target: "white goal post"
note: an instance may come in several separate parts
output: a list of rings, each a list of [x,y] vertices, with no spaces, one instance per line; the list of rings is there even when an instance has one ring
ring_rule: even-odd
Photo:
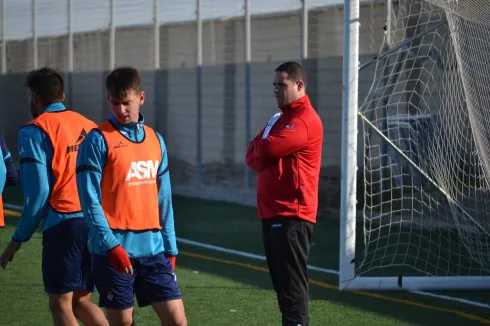
[[[374,79],[367,96],[359,103],[359,71],[367,66],[359,63],[360,0],[344,0],[344,7],[341,184],[339,290],[451,290],[490,289],[490,38],[490,7],[486,1],[466,0],[378,0],[386,9],[385,41],[378,56],[370,64],[374,71]]]

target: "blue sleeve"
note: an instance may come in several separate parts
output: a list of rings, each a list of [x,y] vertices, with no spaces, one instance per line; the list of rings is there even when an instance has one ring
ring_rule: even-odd
[[[2,195],[6,181],[6,176],[7,172],[6,167],[4,163],[3,156],[2,152],[0,150],[0,195]],[[3,208],[1,207],[0,207],[1,210]]]
[[[24,242],[29,240],[39,225],[41,218],[46,207],[50,189],[48,175],[46,150],[48,145],[46,135],[38,128],[34,126],[26,126],[19,131],[18,142],[20,165],[21,181],[24,197],[24,209],[12,237],[13,240]]]
[[[107,157],[107,148],[103,136],[97,130],[91,130],[78,148],[76,175],[78,192],[81,206],[89,228],[90,232],[94,235],[93,239],[101,252],[107,252],[118,245],[119,243],[114,236],[103,211],[101,204],[101,187],[102,173]]]
[[[159,165],[157,182],[158,190],[158,199],[159,205],[160,221],[162,228],[162,235],[164,243],[164,253],[168,255],[175,256],[178,254],[175,232],[174,221],[174,216],[172,202],[172,197],[168,163],[168,158],[165,144],[161,135],[157,133],[158,138],[160,142],[162,153],[162,157],[161,164]]]
[[[3,158],[4,164],[6,168],[6,184],[10,186],[11,185],[17,185],[18,181],[18,173],[13,159],[3,138],[3,137],[0,136],[0,143],[1,151],[3,155]]]

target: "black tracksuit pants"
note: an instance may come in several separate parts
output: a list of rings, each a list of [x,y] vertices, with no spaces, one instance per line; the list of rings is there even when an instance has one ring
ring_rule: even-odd
[[[269,270],[273,285],[276,292],[279,306],[282,316],[282,326],[298,325],[307,326],[309,322],[308,311],[308,305],[309,293],[307,263],[311,241],[313,228],[313,224],[298,218],[282,217],[266,219],[262,221],[263,242]]]

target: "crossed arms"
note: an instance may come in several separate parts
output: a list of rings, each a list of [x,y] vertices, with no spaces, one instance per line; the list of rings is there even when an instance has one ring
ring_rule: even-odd
[[[260,172],[276,162],[281,158],[292,154],[300,149],[305,147],[308,143],[308,130],[306,125],[303,120],[294,117],[286,121],[279,119],[273,127],[267,137],[263,138],[265,128],[251,141],[248,147],[246,155],[246,163],[248,167],[257,172]]]

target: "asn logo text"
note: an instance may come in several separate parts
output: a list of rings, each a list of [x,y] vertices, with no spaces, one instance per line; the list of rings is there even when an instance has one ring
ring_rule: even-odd
[[[155,183],[156,181],[157,172],[159,164],[158,160],[153,161],[149,160],[147,161],[143,161],[131,162],[131,165],[127,174],[126,181],[131,183],[129,185],[136,185],[146,183]]]

